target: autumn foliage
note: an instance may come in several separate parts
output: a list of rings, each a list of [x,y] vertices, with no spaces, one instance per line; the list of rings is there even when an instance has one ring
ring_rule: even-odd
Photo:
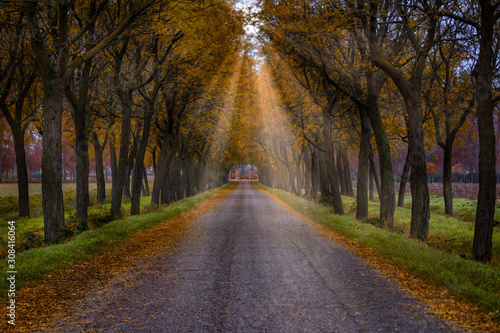
[[[140,214],[140,196],[151,195],[152,207],[170,203],[225,183],[232,167],[246,163],[256,166],[262,183],[331,204],[336,214],[343,214],[342,196],[356,196],[356,217],[361,220],[368,217],[368,201],[376,191],[381,204],[379,218],[388,228],[394,227],[394,210],[409,180],[412,202],[411,237],[426,241],[429,227],[429,180],[442,180],[446,214],[453,215],[452,185],[454,172],[471,174],[480,181],[474,250],[475,260],[490,261],[496,178],[495,108],[498,102],[497,41],[493,32],[498,30],[498,5],[485,0],[472,4],[456,0],[434,1],[260,1],[253,12],[235,8],[231,2],[107,1],[4,1],[0,6],[1,40],[0,56],[1,170],[16,168],[19,192],[19,216],[29,216],[28,183],[32,170],[42,170],[42,182],[45,241],[52,244],[65,226],[62,181],[70,175],[76,182],[76,216],[86,228],[89,202],[89,175],[98,182],[98,202],[105,202],[105,178],[111,174],[111,214],[120,216],[123,198],[131,198],[131,214]],[[253,42],[244,32],[249,22],[260,35]],[[395,182],[402,189],[396,201]]]

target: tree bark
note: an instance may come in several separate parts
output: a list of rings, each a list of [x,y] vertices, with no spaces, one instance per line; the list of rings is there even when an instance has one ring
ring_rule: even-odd
[[[134,143],[131,150],[130,150],[126,165],[126,173],[124,178],[123,191],[123,197],[129,199],[131,199],[131,176],[135,167],[134,159],[138,149],[138,144],[137,140],[134,140]],[[140,132],[142,128],[142,124],[141,122],[139,127],[140,127],[138,132]]]
[[[42,122],[43,131],[42,136],[43,140],[42,159],[42,205],[43,209],[45,241],[49,243],[55,243],[58,235],[65,227],[64,206],[62,187],[62,121],[64,93],[69,78],[67,66],[69,59],[69,50],[66,44],[69,35],[68,20],[69,3],[65,2],[60,3],[57,9],[58,29],[58,38],[55,44],[57,56],[57,63],[55,71],[46,49],[38,23],[38,2],[29,2],[24,9],[27,19],[27,23],[31,33],[31,43],[42,81],[44,93],[43,104],[44,115]]]
[[[30,88],[34,81],[34,75],[27,80],[26,84],[22,87],[17,96],[15,104],[14,117],[10,114],[8,107],[5,102],[6,95],[1,97],[0,104],[0,108],[6,119],[11,130],[14,143],[18,181],[18,211],[19,217],[30,217],[29,190],[29,185],[28,166],[26,157],[24,136],[26,127],[22,123],[25,112],[23,112],[25,108],[24,103],[25,100]],[[0,173],[0,183],[1,181],[1,171]]]
[[[70,1],[59,1],[53,6],[45,6],[36,1],[28,1],[24,3],[23,11],[26,17],[25,21],[30,31],[31,45],[42,80],[44,94],[43,101],[44,114],[42,124],[43,129],[42,184],[42,202],[44,217],[45,238],[48,243],[54,243],[58,234],[65,226],[61,176],[62,170],[62,150],[61,146],[63,101],[65,92],[71,73],[82,64],[89,61],[123,33],[131,23],[149,7],[156,4],[156,0],[145,0],[136,10],[122,20],[111,33],[107,34],[89,50],[83,52],[79,51],[77,55],[70,59],[71,47],[75,44],[81,45],[84,33],[74,41],[70,41],[70,25],[75,22],[69,20],[70,14],[73,9]],[[51,22],[49,38],[51,42],[50,46],[45,45],[46,41],[38,18],[46,13],[39,13],[47,8],[51,8],[55,13],[54,18],[55,22]],[[90,13],[89,25],[94,25],[97,18],[104,10],[104,6],[96,7],[92,1]],[[84,31],[91,26],[86,26],[81,29]],[[84,19],[79,22],[88,21]]]
[[[87,231],[88,227],[87,222],[88,217],[89,195],[89,166],[88,143],[88,135],[86,125],[86,115],[77,120],[80,117],[75,115],[75,133],[76,137],[75,144],[76,168],[76,217],[82,221],[82,229]]]
[[[147,172],[146,168],[143,168],[144,172],[143,173],[143,177],[145,190],[144,191],[144,196],[149,196],[150,194],[149,182],[148,179]]]
[[[17,135],[13,135],[14,139],[15,152],[16,156],[16,163],[18,178],[18,209],[19,217],[30,217],[29,193],[29,189],[28,170],[26,160],[26,155],[24,147],[24,135],[20,136],[22,137],[17,137]]]
[[[345,185],[345,179],[344,166],[341,153],[341,148],[339,145],[336,150],[336,159],[335,164],[337,168],[338,176],[338,180],[340,187],[340,194],[343,195],[347,195],[347,189]]]
[[[393,172],[392,160],[389,141],[387,135],[380,112],[378,102],[378,95],[374,79],[371,75],[367,75],[368,90],[367,103],[367,108],[366,110],[370,120],[375,138],[379,160],[380,175],[381,181],[381,186],[377,184],[377,189],[380,201],[380,217],[390,228],[393,226],[395,206],[394,179]],[[377,182],[377,172],[372,165],[373,174]]]
[[[410,170],[409,156],[409,152],[407,152],[407,153],[403,170],[400,181],[400,184],[398,196],[398,207],[402,207],[404,206],[404,202],[406,190],[406,186],[408,177]]]
[[[311,196],[311,182],[312,178],[311,171],[311,157],[309,153],[308,148],[306,145],[304,148],[303,146],[304,167],[304,186],[305,194]]]
[[[206,162],[204,156],[200,155],[198,159],[197,173],[197,177],[198,191],[200,193],[205,191],[206,189],[206,174],[205,176]]]
[[[298,196],[302,196],[303,182],[303,175],[301,169],[302,161],[302,157],[300,154],[297,159],[295,164],[296,174],[297,183],[296,188],[296,193]]]
[[[325,160],[327,168],[327,174],[330,185],[330,188],[332,196],[334,212],[343,216],[344,212],[341,195],[339,189],[339,184],[338,182],[339,178],[335,164],[334,156],[334,152],[332,143],[331,124],[331,116],[329,112],[324,107],[323,112],[323,132],[325,143]]]
[[[320,152],[318,160],[319,180],[320,197],[323,202],[327,202],[329,196],[330,197],[331,197],[331,193],[330,184],[328,176],[328,172],[324,153]]]
[[[480,46],[478,62],[473,74],[476,80],[477,113],[479,136],[479,189],[475,223],[474,239],[473,246],[473,256],[476,261],[487,262],[491,260],[493,247],[492,241],[496,194],[495,169],[496,164],[495,143],[495,136],[493,116],[494,107],[492,97],[492,81],[493,37],[495,22],[495,11],[490,0],[479,0],[481,22],[479,31],[480,39]]]
[[[405,96],[405,100],[410,119],[409,124],[409,146],[408,150],[410,167],[410,185],[412,197],[412,207],[410,231],[410,236],[423,241],[427,239],[430,215],[429,200],[425,154],[423,126],[423,116],[420,101],[420,89],[412,89],[411,93]]]
[[[44,227],[45,241],[50,244],[55,243],[58,235],[65,228],[64,203],[62,188],[62,147],[61,143],[62,133],[62,123],[63,103],[65,84],[58,83],[51,91],[45,91],[44,102],[44,116],[42,122],[43,130],[42,169],[42,201],[44,220]]]
[[[341,154],[343,166],[344,174],[344,179],[346,191],[346,195],[352,197],[354,196],[354,193],[352,185],[351,174],[349,162],[347,153],[347,149],[343,148],[341,148]]]
[[[452,158],[453,144],[454,138],[447,137],[444,151],[443,168],[443,195],[445,206],[445,214],[453,217],[453,203],[452,180]]]
[[[80,81],[79,93],[77,97],[72,90],[71,84],[66,87],[66,96],[73,109],[73,117],[75,128],[75,145],[76,167],[76,218],[82,221],[81,228],[88,231],[88,226],[87,221],[88,217],[89,195],[89,157],[88,138],[87,121],[88,115],[87,110],[89,87],[90,89],[90,81],[91,61],[88,61],[83,64],[82,75]]]
[[[92,137],[93,148],[94,146],[95,160],[96,181],[97,185],[97,203],[102,204],[106,196],[105,185],[104,167],[103,158],[103,153],[105,145],[107,140],[105,139],[103,144],[101,145],[96,134],[97,133],[93,133],[91,139]]]
[[[374,169],[371,163],[370,162],[369,173],[369,200],[374,201]]]
[[[121,216],[121,210],[122,194],[125,181],[125,177],[127,173],[127,167],[131,127],[132,97],[130,93],[122,93],[120,97],[122,101],[122,116],[121,129],[120,148],[118,160],[116,180],[114,184],[113,183],[112,193],[111,214],[115,216]]]
[[[141,140],[135,156],[135,164],[132,177],[133,178],[132,183],[131,211],[131,215],[140,215],[140,202],[142,179],[145,171],[144,166],[144,159],[149,139],[152,118],[154,114],[154,105],[148,104],[145,114],[143,125]]]
[[[380,201],[381,195],[381,188],[379,179],[375,165],[373,157],[373,153],[370,150],[369,156],[370,164],[370,168],[371,178],[374,180],[375,184],[376,191]],[[371,195],[371,200],[373,200],[373,195]],[[380,160],[380,155],[379,158]]]
[[[164,195],[162,192],[164,188],[164,184],[168,175],[168,170],[171,161],[175,154],[175,149],[172,147],[170,147],[170,134],[167,132],[164,137],[159,153],[156,169],[155,175],[155,179],[153,184],[153,188],[151,196],[151,204],[154,208],[162,203],[160,199]]]
[[[114,134],[112,133],[111,135],[111,139],[109,152],[110,164],[111,167],[112,189],[116,187],[115,186],[117,179],[118,168],[117,155],[115,145],[116,143]]]
[[[311,147],[313,148],[310,148],[311,152],[310,177],[311,175],[310,182],[310,194],[311,198],[316,201],[317,199],[318,185],[319,173],[319,161],[318,154],[315,148]]]
[[[369,163],[370,143],[372,134],[371,131],[371,127],[368,116],[366,114],[366,110],[359,107],[361,127],[361,137],[359,150],[357,183],[356,204],[356,219],[361,220],[368,218],[368,189],[369,167]]]

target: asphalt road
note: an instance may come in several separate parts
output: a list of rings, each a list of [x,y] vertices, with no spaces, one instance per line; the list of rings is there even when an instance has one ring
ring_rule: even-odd
[[[402,291],[389,279],[378,273],[350,251],[319,234],[303,222],[289,214],[263,192],[256,189],[249,183],[243,183],[208,213],[199,218],[176,252],[161,253],[138,262],[127,272],[114,279],[105,289],[89,293],[86,298],[73,306],[73,316],[60,321],[67,323],[60,330],[66,332],[97,331],[112,332],[417,332],[442,332],[459,331],[456,327],[429,314],[429,309],[409,294]]]

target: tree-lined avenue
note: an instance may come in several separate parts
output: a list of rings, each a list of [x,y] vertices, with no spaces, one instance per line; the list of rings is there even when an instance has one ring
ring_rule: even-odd
[[[395,332],[443,332],[458,331],[458,328],[430,314],[428,308],[349,251],[316,232],[304,222],[289,214],[280,205],[250,183],[242,182],[235,190],[208,213],[200,217],[175,252],[158,252],[153,257],[140,260],[130,269],[117,277],[103,289],[89,293],[85,299],[76,303],[72,309],[73,316],[57,320],[63,325],[56,327],[62,332],[75,332],[95,330],[133,332],[218,332],[222,331],[241,332]]]

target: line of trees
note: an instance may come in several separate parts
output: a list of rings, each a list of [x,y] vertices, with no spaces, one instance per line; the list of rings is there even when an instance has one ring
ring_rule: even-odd
[[[342,195],[357,196],[356,218],[368,217],[368,200],[377,190],[380,200],[380,218],[389,227],[393,227],[395,205],[401,205],[408,176],[412,198],[411,237],[426,241],[430,217],[426,156],[429,149],[438,145],[443,151],[443,192],[447,214],[453,215],[451,184],[453,151],[463,130],[477,121],[479,140],[479,189],[473,252],[476,261],[491,260],[495,199],[495,135],[493,118],[498,99],[498,38],[500,2],[481,0],[472,3],[460,0],[419,0],[263,1],[256,18],[261,33],[262,65],[250,55],[244,33],[245,17],[227,2],[204,1],[183,3],[160,0],[124,1],[94,0],[0,1],[0,107],[14,143],[19,181],[19,217],[29,216],[28,182],[25,150],[27,133],[36,129],[42,137],[42,188],[45,239],[52,244],[65,225],[62,186],[62,141],[72,142],[75,151],[77,216],[85,229],[88,215],[90,144],[93,148],[99,203],[105,199],[103,168],[104,160],[109,158],[112,175],[111,213],[120,216],[123,196],[131,197],[131,214],[139,214],[141,192],[147,192],[146,167],[153,167],[155,174],[150,203],[155,207],[226,182],[230,166],[245,163],[258,166],[261,182],[310,197],[331,202],[336,213],[343,214]],[[396,200],[393,160],[399,146],[405,146],[406,162],[402,173],[399,196]],[[355,192],[351,180],[353,161],[357,161],[357,183]]]
[[[89,146],[93,147],[99,203],[105,199],[104,169],[105,151],[109,154],[112,176],[111,213],[120,216],[123,196],[131,197],[131,214],[140,214],[140,192],[148,190],[146,167],[154,167],[155,177],[150,202],[154,206],[171,202],[221,184],[228,178],[219,156],[213,152],[217,115],[224,112],[225,91],[240,63],[243,43],[243,16],[227,2],[200,1],[191,3],[156,0],[129,1],[89,0],[61,0],[39,1],[0,1],[0,109],[7,122],[15,148],[19,194],[19,217],[29,216],[28,176],[25,151],[27,131],[36,129],[43,138],[42,164],[42,193],[45,241],[54,244],[58,235],[65,227],[62,181],[62,156],[63,138],[74,146],[76,162],[76,215],[85,230],[87,226],[89,199]]]
[[[357,159],[357,219],[367,218],[369,193],[376,187],[380,198],[380,218],[389,227],[393,226],[395,205],[401,205],[409,174],[412,204],[410,236],[423,241],[427,239],[430,214],[426,154],[430,147],[437,145],[443,150],[443,191],[446,214],[453,215],[451,183],[452,175],[452,154],[461,130],[477,121],[479,137],[479,189],[473,249],[474,260],[491,261],[495,200],[495,150],[494,111],[498,101],[498,39],[500,3],[487,0],[472,2],[457,0],[386,0],[300,1],[277,2],[264,0],[258,16],[262,35],[264,66],[269,77],[267,85],[273,85],[280,95],[276,99],[285,113],[294,138],[275,140],[276,147],[266,143],[262,145],[274,158],[269,168],[261,168],[261,180],[296,193],[305,192],[315,198],[319,186],[322,197],[330,199],[336,213],[343,214],[342,195],[353,195],[347,152],[356,153],[351,159]],[[395,145],[407,146],[405,169],[402,174],[398,201],[394,189],[395,175],[393,169]]]

